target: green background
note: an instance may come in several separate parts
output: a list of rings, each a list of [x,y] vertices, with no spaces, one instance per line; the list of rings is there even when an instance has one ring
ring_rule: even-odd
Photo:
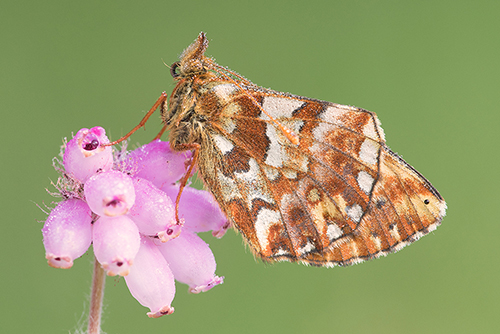
[[[261,86],[333,102],[358,106],[377,112],[385,130],[388,144],[431,181],[448,202],[448,214],[440,228],[397,254],[347,268],[315,268],[286,263],[267,265],[255,260],[238,235],[231,231],[220,240],[207,237],[218,263],[217,273],[226,277],[225,283],[202,295],[188,295],[186,286],[180,285],[173,303],[175,314],[157,319],[148,319],[145,308],[132,298],[122,279],[107,278],[103,329],[108,333],[427,333],[491,333],[499,328],[499,177],[499,155],[500,1],[167,1],[31,1],[3,2],[0,9],[0,68],[2,228],[0,240],[2,258],[0,325],[4,333],[69,333],[81,328],[88,305],[92,252],[85,254],[69,271],[47,267],[40,230],[46,215],[35,205],[53,201],[45,190],[57,177],[50,160],[58,154],[61,140],[84,127],[103,126],[114,140],[134,127],[163,91],[171,92],[174,83],[164,62],[170,65],[202,30],[211,41],[207,54]],[[131,141],[145,143],[160,129],[158,114]]]

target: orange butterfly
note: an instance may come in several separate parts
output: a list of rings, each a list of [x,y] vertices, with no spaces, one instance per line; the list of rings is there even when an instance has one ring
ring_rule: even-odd
[[[192,163],[181,185],[181,192],[196,163],[206,187],[212,192],[223,212],[244,237],[254,254],[267,261],[291,261],[320,266],[348,265],[396,251],[437,228],[445,214],[446,205],[440,194],[422,175],[386,146],[384,133],[375,114],[364,109],[317,100],[262,88],[205,56],[208,40],[201,32],[196,41],[183,52],[179,62],[172,64],[171,73],[177,84],[168,102],[164,92],[139,125],[120,141],[142,126],[153,112],[160,106],[164,127],[158,136],[168,129],[171,148],[176,151],[193,150]]]

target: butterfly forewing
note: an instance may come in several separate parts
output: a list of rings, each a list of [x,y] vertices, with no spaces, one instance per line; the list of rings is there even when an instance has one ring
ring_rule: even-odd
[[[195,93],[178,94],[170,106],[186,105],[190,108],[170,110],[166,122],[171,124],[171,144],[196,142],[200,145],[198,167],[205,184],[214,195],[221,208],[244,237],[254,253],[266,260],[287,260],[316,265],[347,265],[395,251],[437,227],[444,215],[446,206],[440,195],[427,180],[387,147],[379,121],[374,113],[361,109],[268,90],[235,78],[199,52],[185,53],[181,63],[189,63],[190,56],[207,67],[198,74],[183,75],[182,91]],[[199,38],[196,43],[206,48],[206,43]],[[178,116],[179,122],[171,121]]]

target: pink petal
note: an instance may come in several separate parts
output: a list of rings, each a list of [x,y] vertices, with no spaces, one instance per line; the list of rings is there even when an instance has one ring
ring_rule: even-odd
[[[140,237],[138,229],[134,222],[128,216],[119,216],[113,218],[103,217],[99,218],[94,224],[93,231],[93,246],[95,255],[97,259],[109,276],[119,275],[124,276],[128,275],[130,268],[139,249],[140,245]]]
[[[151,312],[148,312],[148,316],[154,318],[173,313],[174,309],[170,306],[175,294],[175,288],[174,277],[166,261],[154,243],[147,237],[142,236],[139,251],[135,257],[134,264],[131,269],[129,275],[124,278],[131,293],[139,302],[142,305],[149,308]]]
[[[220,209],[212,194],[207,191],[199,190],[189,187],[185,187],[181,196],[179,204],[179,217],[185,219],[184,227],[193,232],[201,232],[212,231],[213,236],[220,238],[224,235],[230,225],[227,219]],[[163,189],[175,202],[179,189],[179,185],[175,186],[164,187]]]
[[[132,172],[133,177],[138,177],[146,179],[152,182],[156,187],[160,188],[165,185],[174,183],[186,172],[185,161],[190,158],[192,152],[172,152],[168,142],[159,141],[158,139],[131,152],[130,153],[126,162],[126,169]]]
[[[135,222],[139,229],[140,233],[150,236],[169,236],[168,239],[175,237],[180,233],[180,226],[176,225],[173,203],[171,199],[162,191],[153,185],[150,181],[139,178],[133,179],[136,196],[135,203],[129,212],[129,217]],[[173,234],[175,229],[176,235]]]
[[[196,293],[209,290],[214,286],[221,283],[223,279],[214,275],[216,267],[215,259],[209,245],[203,241],[200,237],[193,233],[186,230],[183,230],[179,237],[157,246],[167,261],[173,273],[176,280],[182,283],[189,285],[190,291]]]
[[[90,245],[92,240],[92,213],[89,207],[84,201],[76,199],[69,199],[59,203],[51,212],[46,221],[42,231],[47,260],[49,265],[56,268],[70,268],[73,264],[73,260],[81,256],[86,252]]]
[[[101,127],[95,127],[89,130],[85,128],[79,130],[75,137],[68,142],[66,146],[63,158],[63,162],[66,172],[73,175],[77,179],[83,183],[91,176],[98,171],[110,170],[113,165],[113,159],[111,146],[101,146],[110,142],[105,134],[105,130]]]
[[[107,216],[112,217],[126,214],[133,205],[135,201],[135,192],[132,180],[127,174],[113,170],[100,173],[94,175],[85,182],[84,189],[85,198],[92,211],[101,216]]]

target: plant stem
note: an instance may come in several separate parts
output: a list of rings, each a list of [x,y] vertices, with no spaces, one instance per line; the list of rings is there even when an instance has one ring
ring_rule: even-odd
[[[94,269],[92,282],[90,306],[88,324],[88,334],[100,334],[100,324],[101,320],[102,304],[104,292],[105,280],[105,272],[96,258],[94,258]]]

